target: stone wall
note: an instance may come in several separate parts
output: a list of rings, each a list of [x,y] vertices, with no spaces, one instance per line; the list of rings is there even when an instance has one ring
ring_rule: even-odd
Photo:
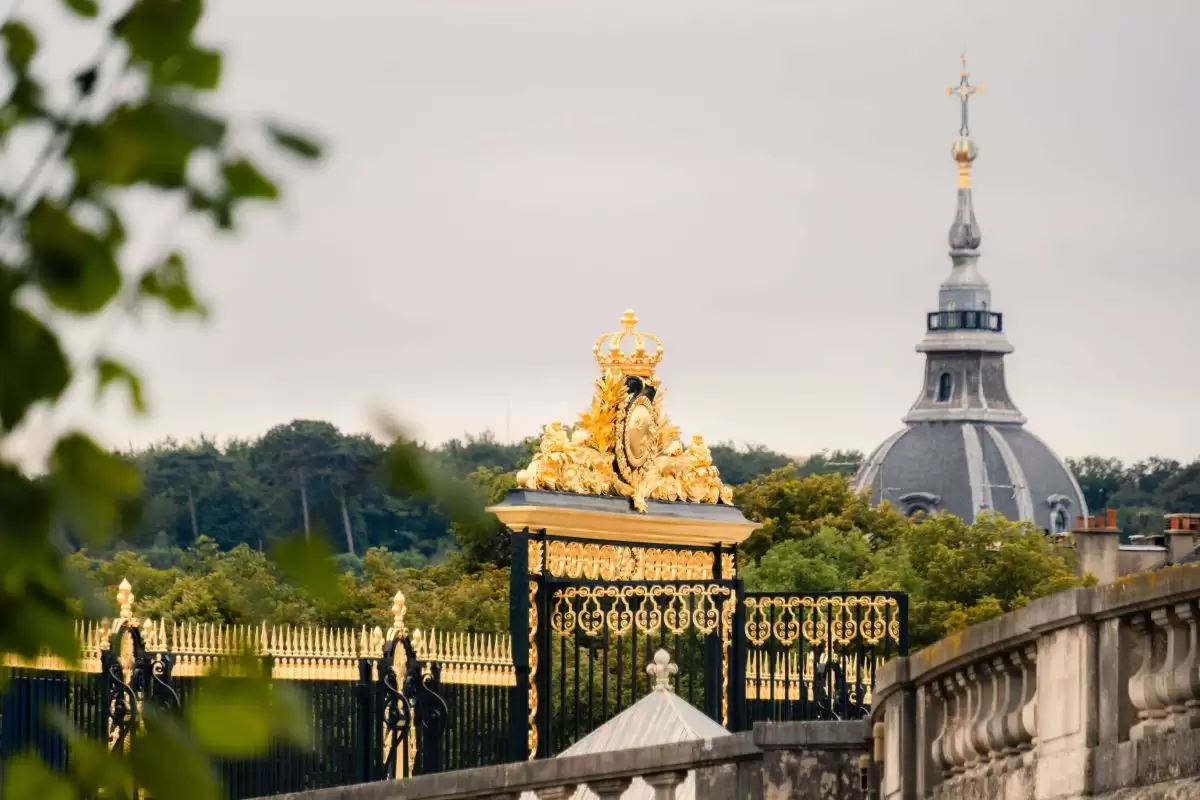
[[[634,777],[669,791],[662,797],[675,797],[674,790],[689,770],[695,772],[695,800],[872,800],[862,771],[868,766],[870,726],[866,721],[758,723],[753,731],[714,739],[495,766],[416,777],[407,780],[340,787],[279,796],[279,800],[514,800],[524,795],[565,800],[585,785],[604,800],[620,798]]]
[[[1200,717],[1200,565],[1183,565],[1125,578],[1096,588],[1072,590],[1031,602],[1027,607],[957,633],[907,658],[894,659],[877,672],[873,718],[880,739],[880,797],[889,800],[983,800],[994,797],[1018,800],[1061,800],[1096,796],[1135,800],[1200,796]]]

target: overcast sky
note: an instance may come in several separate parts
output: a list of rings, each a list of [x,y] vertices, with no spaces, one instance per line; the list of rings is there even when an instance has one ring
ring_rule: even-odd
[[[268,111],[323,134],[331,155],[317,170],[290,169],[284,210],[253,214],[237,239],[214,239],[183,230],[199,289],[215,312],[208,324],[147,322],[107,331],[98,341],[145,372],[153,414],[133,420],[112,402],[92,421],[112,445],[139,444],[169,435],[249,436],[296,417],[327,419],[348,430],[368,430],[374,409],[387,408],[432,441],[486,428],[517,439],[554,419],[571,420],[590,401],[593,342],[631,306],[667,348],[661,373],[674,422],[713,441],[757,442],[797,455],[828,447],[870,449],[895,429],[920,389],[923,358],[913,350],[949,265],[945,235],[954,214],[956,173],[949,152],[958,124],[958,103],[944,94],[958,80],[958,52],[967,45],[973,79],[987,90],[972,102],[976,208],[983,235],[981,266],[1016,352],[1008,358],[1009,389],[1034,430],[1062,455],[1199,456],[1200,326],[1200,88],[1200,4],[1192,0],[1013,0],[994,2],[798,0],[608,0],[604,2],[508,0],[219,0],[210,4],[203,38],[227,49],[225,107],[242,118]],[[33,0],[45,30],[63,32],[39,65],[51,73],[87,56],[86,43]],[[142,243],[171,228],[171,214],[146,203],[137,212]],[[88,395],[42,426],[72,422]]]

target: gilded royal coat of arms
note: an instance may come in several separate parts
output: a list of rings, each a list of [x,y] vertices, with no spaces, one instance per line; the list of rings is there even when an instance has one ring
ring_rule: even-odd
[[[518,473],[517,482],[521,488],[628,497],[637,510],[645,512],[647,499],[732,505],[732,490],[724,486],[702,437],[694,434],[690,445],[683,445],[678,428],[671,423],[663,410],[664,393],[654,370],[663,357],[659,337],[636,330],[638,320],[633,311],[624,312],[621,330],[601,336],[593,350],[603,374],[596,380],[591,407],[581,414],[576,425],[569,429],[556,421],[545,429],[537,451],[528,468]],[[631,353],[622,349],[627,340],[633,344]],[[646,349],[647,339],[654,343],[653,353]]]

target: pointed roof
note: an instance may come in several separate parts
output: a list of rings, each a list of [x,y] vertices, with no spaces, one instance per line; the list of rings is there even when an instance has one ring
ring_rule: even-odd
[[[659,649],[647,671],[655,680],[654,690],[564,751],[556,757],[577,756],[659,745],[710,739],[731,735],[722,726],[678,696],[670,687],[669,678],[678,671],[666,650]],[[654,800],[654,789],[637,777],[622,796],[622,800]],[[694,772],[689,772],[687,777],[676,789],[675,800],[695,800]],[[573,800],[598,800],[597,796],[585,787],[580,787],[573,796]],[[533,793],[525,793],[521,800],[533,800]]]

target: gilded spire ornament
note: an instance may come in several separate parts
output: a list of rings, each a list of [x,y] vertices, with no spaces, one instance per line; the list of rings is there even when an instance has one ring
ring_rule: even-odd
[[[967,139],[970,135],[968,111],[969,99],[976,94],[983,93],[983,87],[972,85],[969,79],[969,71],[967,65],[967,54],[965,50],[959,55],[963,65],[960,72],[960,82],[958,86],[948,88],[946,92],[948,96],[957,96],[961,104],[961,111],[960,138]]]
[[[953,251],[964,252],[975,251],[981,243],[981,233],[975,217],[971,192],[971,167],[978,155],[978,147],[970,137],[969,104],[971,97],[983,91],[983,87],[971,84],[965,49],[960,57],[962,61],[959,85],[946,89],[947,95],[959,97],[961,112],[959,134],[952,147],[952,154],[958,169],[958,198],[956,216],[949,233],[949,242]]]
[[[537,451],[528,468],[517,474],[517,483],[521,488],[591,495],[612,495],[630,498],[634,508],[644,513],[648,499],[732,505],[732,490],[724,486],[701,435],[693,435],[690,445],[683,445],[678,428],[670,423],[663,409],[664,392],[655,371],[664,353],[658,336],[637,330],[637,314],[628,309],[622,318],[620,330],[600,336],[592,350],[602,373],[596,380],[592,403],[571,429],[556,421],[545,428]],[[647,349],[647,342],[653,343],[653,351]]]

